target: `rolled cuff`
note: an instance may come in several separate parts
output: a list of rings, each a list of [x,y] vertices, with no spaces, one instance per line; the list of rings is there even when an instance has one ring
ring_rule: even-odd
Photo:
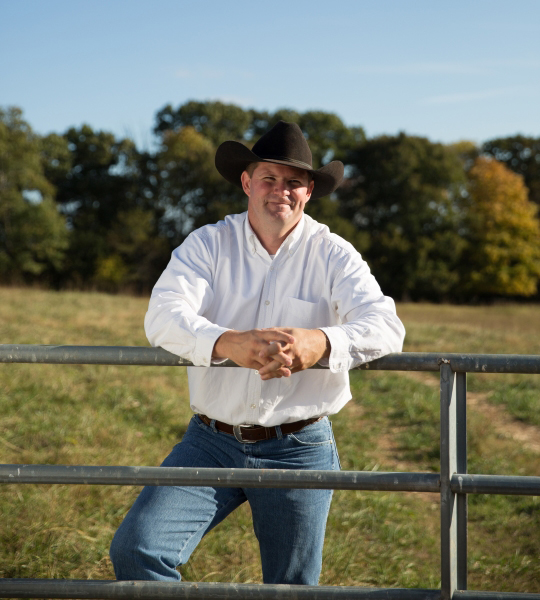
[[[215,344],[218,338],[224,333],[231,329],[212,324],[198,331],[192,361],[195,366],[209,367],[213,361],[216,364],[223,361],[222,360],[212,361],[212,355]]]
[[[327,337],[331,346],[330,357],[319,360],[320,366],[329,367],[332,373],[337,373],[350,370],[352,363],[352,358],[350,352],[350,341],[345,331],[339,327],[323,327],[319,328]]]

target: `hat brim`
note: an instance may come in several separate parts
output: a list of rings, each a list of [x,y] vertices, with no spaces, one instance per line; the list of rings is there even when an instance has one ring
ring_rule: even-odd
[[[241,175],[252,162],[268,162],[302,169],[310,173],[314,182],[314,188],[311,195],[312,199],[323,197],[333,192],[342,182],[344,171],[344,165],[339,161],[333,161],[317,170],[305,168],[293,160],[287,160],[269,159],[258,156],[240,142],[232,141],[226,141],[221,144],[216,151],[215,164],[218,171],[226,180],[238,187],[242,187]]]

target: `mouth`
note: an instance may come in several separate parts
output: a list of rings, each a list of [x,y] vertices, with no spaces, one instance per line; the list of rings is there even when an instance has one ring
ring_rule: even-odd
[[[271,204],[283,206],[289,206],[292,207],[296,203],[285,200],[271,200],[266,203]]]

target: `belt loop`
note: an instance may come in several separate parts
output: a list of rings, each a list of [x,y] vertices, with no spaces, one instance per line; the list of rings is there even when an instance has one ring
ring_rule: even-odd
[[[279,426],[275,426],[276,435],[278,440],[282,440],[283,439],[283,435],[281,429],[282,428],[278,425]]]
[[[211,419],[210,422],[210,426],[214,433],[218,433],[218,431],[215,425],[216,421],[215,419]]]

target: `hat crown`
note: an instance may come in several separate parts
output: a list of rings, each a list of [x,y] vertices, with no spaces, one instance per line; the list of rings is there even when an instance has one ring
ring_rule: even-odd
[[[288,123],[284,121],[279,121],[276,125],[261,137],[255,144],[252,150],[254,154],[263,159],[292,161],[293,163],[297,163],[303,168],[312,169],[312,154],[307,141],[304,136],[299,126],[295,123]]]

